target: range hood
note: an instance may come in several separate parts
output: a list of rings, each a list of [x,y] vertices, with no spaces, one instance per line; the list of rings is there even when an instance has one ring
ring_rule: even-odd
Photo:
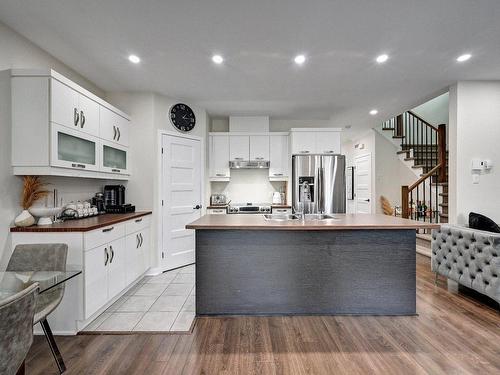
[[[268,161],[246,161],[238,160],[236,161],[230,161],[229,164],[229,168],[232,169],[262,169],[269,168],[270,166],[270,162]]]

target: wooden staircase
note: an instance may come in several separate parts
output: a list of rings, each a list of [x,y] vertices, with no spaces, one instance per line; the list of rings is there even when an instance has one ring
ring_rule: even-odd
[[[383,123],[382,130],[392,132],[392,138],[398,142],[400,147],[397,154],[414,169],[418,177],[415,183],[409,186],[402,186],[402,216],[416,220],[443,223],[448,222],[448,153],[446,149],[446,126],[442,124],[436,127],[409,110]],[[423,202],[427,207],[426,212],[418,211],[415,206],[419,202]],[[431,237],[427,233],[420,233],[423,240]]]

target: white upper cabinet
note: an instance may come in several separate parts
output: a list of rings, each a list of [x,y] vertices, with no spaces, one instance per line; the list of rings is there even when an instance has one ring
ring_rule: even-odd
[[[129,146],[129,127],[128,120],[119,115],[112,111],[102,106],[100,108],[100,124],[99,133],[101,138],[106,140],[120,144],[124,146]]]
[[[341,154],[341,147],[340,132],[334,132],[328,131],[326,132],[315,132],[316,138],[316,152],[323,154]]]
[[[310,154],[315,153],[315,146],[316,138],[314,132],[298,132],[296,133],[292,133],[291,137],[292,145],[292,154]]]
[[[270,135],[269,139],[270,161],[269,176],[271,180],[278,180],[287,179],[288,175],[288,167],[290,160],[288,148],[289,139],[289,135]]]
[[[254,161],[266,161],[270,160],[270,139],[269,135],[250,135],[249,138],[249,160]]]
[[[80,116],[78,104],[78,99],[79,93],[62,83],[54,79],[51,79],[51,102],[51,121],[55,123],[75,129],[79,129],[79,122]]]
[[[250,152],[250,141],[248,135],[229,135],[230,143],[230,161],[248,161]]]
[[[92,135],[99,136],[99,109],[100,105],[94,101],[85,96],[80,94],[79,97],[79,130],[88,133]]]
[[[228,181],[230,176],[229,163],[230,150],[229,137],[228,135],[209,135],[209,176],[211,180]]]
[[[11,69],[12,150],[12,167],[15,175],[45,175],[107,179],[127,180],[130,168],[128,147],[129,143],[129,117],[124,113],[90,92],[53,70],[39,70]]]
[[[316,128],[306,129],[308,128],[300,128],[296,129],[291,129],[291,148],[292,154],[341,154],[341,129],[335,128],[326,129]]]
[[[51,78],[51,121],[60,125],[66,126],[95,136],[99,136],[99,104],[84,95],[81,94],[72,88],[57,80]]]

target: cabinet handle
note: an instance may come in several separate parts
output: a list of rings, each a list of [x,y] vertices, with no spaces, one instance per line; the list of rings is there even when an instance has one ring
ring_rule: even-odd
[[[118,135],[117,141],[119,141],[121,137],[121,133],[119,127],[117,127],[117,131]]]
[[[113,260],[114,256],[114,252],[112,246],[110,246],[111,256],[109,263],[111,264]]]
[[[81,122],[80,121],[81,125],[81,128],[83,128],[85,124],[85,119],[86,119],[83,111],[80,112]]]
[[[140,235],[136,234],[136,249],[137,249],[139,248],[140,240],[139,236]]]
[[[255,160],[264,160],[264,158],[262,157],[256,157]]]
[[[104,248],[105,258],[105,260],[104,265],[106,266],[108,264],[109,256],[107,249],[108,248]]]
[[[227,174],[217,173],[216,172],[216,176],[221,177],[225,177],[226,175]]]
[[[111,228],[106,228],[102,230],[103,234],[105,232],[109,232],[113,230],[115,228],[113,227],[109,227]]]
[[[325,151],[323,152],[325,153],[334,153],[334,150],[327,150]]]
[[[283,176],[283,173],[275,173],[272,175],[277,176]]]
[[[117,126],[113,125],[113,129],[114,133],[113,140],[116,140],[117,132],[116,127]]]
[[[305,153],[306,154],[310,152],[311,151],[303,150],[298,152],[301,153]]]
[[[143,219],[141,218],[137,219],[136,218],[135,222],[138,223],[142,222]]]
[[[122,171],[118,169],[112,169],[111,171],[114,172],[119,173]]]
[[[140,239],[140,247],[142,247],[143,242],[143,238],[142,233],[139,233]]]
[[[244,160],[244,158],[238,157],[236,158],[233,159],[235,160]]]
[[[74,125],[77,126],[79,121],[79,116],[77,108],[74,108]]]
[[[86,166],[82,164],[78,164],[72,163],[72,167],[77,168],[82,168],[82,169],[86,168]]]

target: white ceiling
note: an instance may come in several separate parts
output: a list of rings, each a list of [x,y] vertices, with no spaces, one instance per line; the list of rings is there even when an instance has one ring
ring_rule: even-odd
[[[440,92],[457,80],[478,79],[500,79],[500,0],[347,0],[343,1],[327,0],[199,0],[168,1],[156,0],[0,0],[0,20],[106,90],[153,91],[192,102],[204,107],[213,115],[244,114],[267,114],[279,118],[302,119],[331,119],[335,126],[352,125],[354,131],[373,126],[379,121],[418,104]],[[291,62],[296,53],[305,53],[309,59],[301,68]],[[210,60],[212,53],[220,53],[227,59],[222,66],[214,65]],[[473,55],[471,60],[462,64],[455,63],[455,58],[466,51]],[[132,52],[143,58],[140,65],[132,65],[126,58]],[[390,54],[390,60],[381,66],[373,60],[381,53]],[[367,114],[371,108],[379,108],[379,115],[374,118]]]

